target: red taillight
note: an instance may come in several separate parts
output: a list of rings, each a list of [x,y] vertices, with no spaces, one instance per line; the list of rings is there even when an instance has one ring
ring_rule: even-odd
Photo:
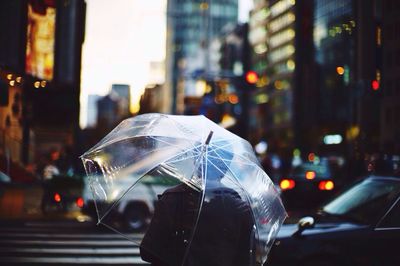
[[[82,197],[80,197],[76,199],[76,204],[79,208],[83,208],[84,202],[84,201]]]
[[[55,193],[54,196],[55,203],[56,202],[58,203],[61,202],[61,197],[59,193]]]
[[[333,181],[327,180],[329,181],[321,181],[319,184],[318,188],[321,190],[332,190],[334,189],[334,185]]]
[[[316,177],[316,173],[313,171],[307,171],[306,174],[306,176],[305,176],[307,180],[312,180]]]
[[[282,179],[280,182],[280,188],[283,190],[289,190],[294,188],[295,186],[295,181],[291,179]]]

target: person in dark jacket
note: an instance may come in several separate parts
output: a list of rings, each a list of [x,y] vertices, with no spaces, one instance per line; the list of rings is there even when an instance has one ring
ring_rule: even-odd
[[[240,190],[225,176],[230,174],[226,165],[214,165],[208,162],[206,174],[206,183],[204,193],[204,199],[202,192],[196,190],[185,184],[181,184],[165,191],[160,197],[152,220],[140,246],[140,252],[142,259],[156,266],[174,265],[201,266],[246,266],[253,265],[252,245],[254,221],[250,207],[243,195],[238,194]],[[221,151],[217,154],[221,157]]]

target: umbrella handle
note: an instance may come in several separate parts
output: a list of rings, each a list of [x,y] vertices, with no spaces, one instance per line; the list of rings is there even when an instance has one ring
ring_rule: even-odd
[[[205,145],[208,145],[210,142],[213,134],[213,130],[212,132],[211,130],[205,142]]]

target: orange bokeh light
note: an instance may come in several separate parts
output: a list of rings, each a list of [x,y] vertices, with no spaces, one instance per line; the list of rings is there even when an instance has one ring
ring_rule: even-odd
[[[246,80],[249,84],[253,84],[257,83],[258,79],[258,74],[254,71],[248,71],[245,76]]]
[[[342,75],[344,74],[345,70],[342,66],[338,66],[336,69],[337,74]]]
[[[315,178],[316,177],[316,173],[313,171],[307,171],[306,174],[306,179],[311,180]]]

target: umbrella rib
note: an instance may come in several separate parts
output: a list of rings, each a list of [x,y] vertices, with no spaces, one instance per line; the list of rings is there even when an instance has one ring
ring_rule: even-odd
[[[249,195],[246,191],[236,175],[225,162],[225,161],[222,160],[222,161],[234,178],[234,181],[244,193],[244,194],[251,205],[252,201]],[[254,212],[252,208],[250,208],[250,210],[252,214],[254,222],[256,223],[256,218]],[[259,239],[258,230],[255,230],[257,231],[257,236]],[[211,161],[208,161],[212,164],[216,167]],[[218,157],[220,157],[222,159],[218,154],[217,153]]]
[[[164,163],[189,151],[190,150],[196,148],[196,147],[184,151],[174,155],[161,162],[154,167],[151,168],[140,176],[127,190],[123,193],[119,199],[114,202],[113,203],[107,210],[104,215],[100,218],[99,219],[99,223],[103,220],[106,215],[113,209],[115,205],[119,203],[124,196],[131,191],[134,186],[146,175],[156,167],[159,165]],[[130,172],[127,170],[125,170],[125,172]],[[104,176],[104,173],[103,174]]]
[[[106,224],[101,222],[101,224],[105,226],[109,229],[113,231],[121,236],[127,240],[137,245],[138,246],[140,246],[140,244],[128,237],[114,228]]]
[[[112,141],[110,141],[113,137],[114,136],[109,136],[113,134],[113,133],[116,134],[114,130],[115,130],[114,128],[109,134],[99,141],[100,145],[96,145],[83,154],[81,157],[96,150],[100,149],[104,147],[112,144],[125,139],[132,138],[130,137],[125,137],[117,138]],[[133,129],[140,128],[145,128],[145,126],[141,125],[139,126],[132,126]],[[140,136],[142,135],[137,135],[134,137]]]
[[[187,127],[183,125],[174,119],[173,118],[172,116],[167,117],[175,123],[175,127],[181,132],[182,132],[182,129],[179,128],[178,125],[183,128],[187,129]],[[193,134],[198,137],[202,137],[200,135],[196,134],[197,133],[191,131],[191,134]]]
[[[173,144],[164,140],[157,138],[155,138],[157,137],[152,135],[150,136],[149,137],[155,140],[163,143],[168,144],[175,147],[181,148],[179,145]],[[181,138],[185,140],[186,140],[190,142],[189,139]],[[193,147],[196,147],[194,146],[196,145],[192,144]]]
[[[203,189],[202,192],[202,197],[200,203],[199,210],[197,215],[195,224],[194,225],[194,229],[190,237],[189,243],[189,247],[192,242],[194,238],[195,231],[197,227],[201,213],[205,196],[205,189]],[[205,160],[205,164],[202,164],[201,167],[202,171],[202,175],[201,175],[204,179],[205,184],[204,185],[205,188],[207,180],[204,176],[205,173],[207,173],[208,163],[207,165],[208,160]],[[189,253],[189,250],[190,248],[187,248],[182,263],[183,266],[185,262]],[[202,154],[206,156],[204,158],[207,158],[207,154],[208,152],[206,148]],[[207,140],[205,145],[208,146],[209,146],[209,140]],[[199,159],[199,160],[203,160],[203,158],[201,155]],[[211,132],[209,136],[211,139],[212,134]]]
[[[224,148],[228,146],[232,144],[228,144],[226,145],[221,147],[212,147],[213,149],[213,151],[222,150],[227,151],[225,152],[229,152],[239,157],[247,162],[248,162],[249,165],[255,164],[256,165],[261,169],[256,163],[250,160],[246,157],[242,155],[235,152],[229,151]],[[239,142],[235,140],[234,142]],[[214,145],[215,146],[215,142]]]

